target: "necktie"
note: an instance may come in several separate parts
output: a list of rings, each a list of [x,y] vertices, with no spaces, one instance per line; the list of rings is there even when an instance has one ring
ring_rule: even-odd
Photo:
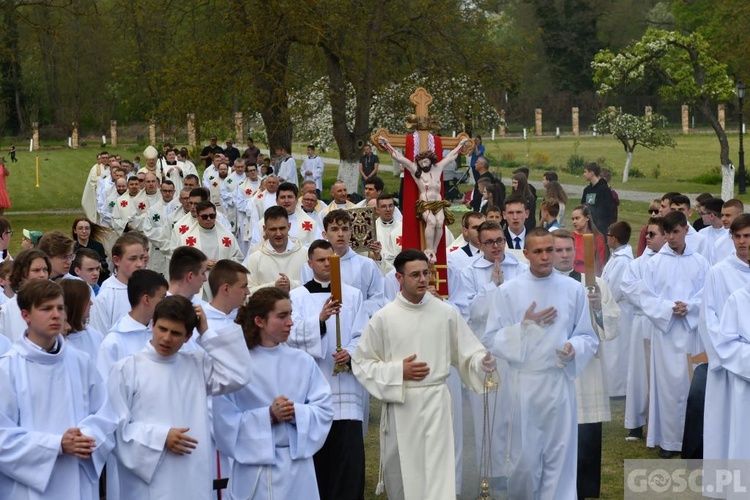
[[[514,249],[518,249],[519,250],[521,249],[520,245],[520,241],[521,241],[520,237],[516,237],[514,238],[514,242],[515,244]]]

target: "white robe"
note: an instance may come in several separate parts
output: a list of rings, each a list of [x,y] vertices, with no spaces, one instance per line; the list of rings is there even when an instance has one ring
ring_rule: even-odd
[[[300,171],[303,181],[306,181],[310,180],[314,182],[318,191],[322,191],[323,187],[323,182],[324,164],[323,159],[317,156],[305,158],[300,167]],[[307,172],[308,170],[312,173],[308,175]]]
[[[664,450],[681,451],[687,400],[690,383],[686,359],[686,354],[695,354],[702,351],[697,333],[700,306],[708,265],[707,261],[688,246],[681,255],[676,254],[666,243],[657,255],[649,260],[643,274],[643,279],[637,287],[636,300],[646,316],[655,326],[651,343],[649,411],[647,447],[659,446]],[[672,311],[675,301],[687,303],[688,313],[685,317],[676,317]]]
[[[261,192],[256,191],[256,195],[254,197],[254,202],[256,205],[256,209],[260,220],[263,220],[265,212],[268,208],[272,207],[277,205],[276,200],[277,192],[270,193],[266,190],[265,190]]]
[[[276,174],[279,178],[284,180],[284,182],[289,182],[297,186],[299,185],[297,169],[296,162],[293,157],[289,156],[279,165],[279,170]]]
[[[114,365],[123,358],[141,351],[152,337],[152,331],[149,325],[144,325],[133,318],[129,314],[125,314],[110,330],[108,334],[103,340],[100,346],[97,362],[97,367],[102,377],[107,381],[111,370]]]
[[[182,350],[169,357],[160,356],[149,342],[140,352],[120,361],[113,367],[107,385],[112,405],[121,420],[116,433],[117,446],[116,451],[121,495],[125,498],[150,499],[176,498],[183,499],[208,499],[214,495],[212,487],[212,448],[210,444],[210,424],[208,412],[208,396],[224,394],[239,389],[250,381],[250,361],[240,329],[221,335],[209,329],[196,342],[203,348],[186,352]],[[170,428],[189,428],[188,435],[199,442],[189,455],[178,456],[166,449],[166,439]]]
[[[331,388],[334,413],[334,420],[363,420],[363,401],[366,396],[365,391],[351,372],[342,372],[333,377],[334,363],[332,356],[336,351],[336,318],[333,314],[326,322],[326,334],[321,336],[319,316],[325,301],[330,297],[330,293],[311,293],[303,285],[290,292],[293,314],[294,326],[287,342],[289,346],[305,351],[315,359]],[[353,356],[368,318],[363,309],[363,301],[361,293],[356,289],[342,283],[342,304],[339,319],[342,349],[346,350]]]
[[[90,170],[83,190],[81,203],[87,218],[95,223],[99,221],[97,206],[97,190],[99,181],[104,177],[109,176],[109,168],[103,165],[96,163]]]
[[[118,235],[122,235],[126,227],[129,223],[133,225],[133,229],[139,229],[142,223],[141,220],[147,212],[149,204],[145,190],[141,190],[136,196],[131,196],[127,191],[116,199],[112,212],[112,227]]]
[[[574,379],[581,375],[596,352],[599,342],[591,324],[589,305],[585,290],[579,283],[555,272],[544,278],[538,278],[529,271],[498,287],[495,300],[497,308],[488,315],[486,335],[493,346],[493,353],[509,363],[509,375],[500,394],[507,412],[498,416],[508,426],[506,450],[492,450],[506,457],[509,498],[529,499],[548,498],[576,499],[577,434],[577,409]],[[535,312],[552,306],[558,311],[553,324],[543,327],[522,318],[532,302],[536,302]],[[562,349],[568,341],[575,350],[575,358],[563,368],[559,366],[560,362],[555,350]]]
[[[233,458],[228,494],[230,500],[319,499],[318,490],[312,457],[325,443],[334,416],[330,387],[312,357],[302,351],[280,344],[272,348],[258,346],[250,351],[251,382],[235,393],[213,398],[214,430],[219,450]],[[269,408],[275,398],[283,395],[294,403],[295,421],[271,424]]]
[[[26,323],[23,319],[20,309],[17,302],[17,294],[0,307],[0,333],[6,336],[11,342],[15,342],[22,337],[27,327]]]
[[[384,306],[383,284],[383,277],[378,267],[373,260],[358,254],[349,248],[340,260],[342,282],[359,290],[364,298],[364,308],[369,318]],[[301,273],[301,282],[305,283],[313,279],[313,273],[306,261]]]
[[[714,263],[717,263],[733,253],[735,250],[731,232],[727,231],[714,242],[712,253]]]
[[[648,260],[657,254],[647,247],[641,256],[629,263],[621,282],[621,291],[625,300],[631,304],[633,315],[631,330],[631,340],[629,348],[625,407],[624,428],[629,429],[635,429],[646,425],[648,414],[648,395],[649,389],[648,366],[645,347],[645,340],[651,341],[653,331],[655,327],[644,314],[637,301],[637,288],[642,279],[643,271]]]
[[[455,309],[427,293],[420,304],[410,303],[400,295],[373,316],[365,329],[352,361],[353,373],[370,394],[382,401],[380,440],[381,446],[381,484],[384,478],[386,490],[390,499],[423,500],[455,499],[455,478],[453,420],[450,412],[451,402],[447,384],[451,366],[456,367],[463,383],[476,392],[482,392],[486,373],[481,366],[485,350]],[[429,365],[430,371],[426,378],[420,381],[404,381],[403,376],[403,359],[413,354]]]
[[[101,333],[92,328],[85,328],[84,330],[70,333],[65,337],[65,341],[71,346],[79,350],[88,354],[95,366],[96,366],[98,357],[99,349],[104,337]]]
[[[402,250],[402,223],[393,219],[390,224],[385,224],[379,217],[376,221],[376,229],[377,241],[381,243],[381,259],[379,266],[383,275],[386,275],[393,267],[393,262],[395,258]]]
[[[243,263],[249,274],[248,279],[248,285],[252,293],[263,287],[275,286],[275,282],[280,278],[280,273],[286,274],[290,282],[290,289],[295,288],[301,284],[299,278],[307,261],[307,247],[302,246],[299,242],[289,238],[287,247],[284,253],[277,253],[268,242],[263,243],[260,249],[249,254]]]
[[[738,378],[724,367],[716,352],[716,346],[732,337],[732,332],[723,332],[721,322],[727,299],[736,291],[750,285],[750,266],[736,257],[734,251],[730,256],[726,257],[709,270],[704,288],[698,330],[709,361],[705,391],[703,459],[727,459],[737,437],[733,432],[733,418],[741,413],[745,407],[742,399],[737,400],[733,393],[733,386]],[[736,337],[729,342],[737,341]],[[744,457],[750,458],[746,453]]]
[[[116,322],[123,316],[128,313],[131,309],[127,294],[127,285],[119,281],[114,274],[102,283],[99,292],[93,302],[93,306],[91,311],[90,324],[94,329],[102,333],[106,336]]]
[[[257,206],[255,202],[255,195],[259,185],[260,181],[253,181],[246,177],[235,191],[235,205],[237,213],[237,229],[236,234],[243,254],[247,255],[249,248],[261,240],[260,231],[261,224]]]
[[[303,211],[301,207],[297,205],[295,212],[289,216],[289,222],[291,226],[289,232],[289,236],[299,240],[302,245],[308,246],[317,239],[322,239],[322,225]]]
[[[633,316],[631,304],[625,300],[621,291],[621,284],[624,274],[633,258],[632,248],[628,245],[623,245],[613,251],[611,256],[603,269],[602,276],[619,307],[620,313],[619,335],[615,335],[610,341],[602,344],[600,348],[607,372],[607,380],[610,397],[618,397],[626,395],[629,353],[631,337],[631,328]]]
[[[67,346],[61,335],[56,339],[61,344],[58,354],[49,354],[23,336],[0,360],[0,437],[0,498],[16,500],[68,500],[72,499],[99,500],[99,477],[107,457],[115,445],[113,435],[118,422],[108,402],[105,386],[87,354]],[[61,454],[61,438],[68,428],[78,427],[83,434],[95,439],[96,446],[90,460],[83,460],[68,454]]]

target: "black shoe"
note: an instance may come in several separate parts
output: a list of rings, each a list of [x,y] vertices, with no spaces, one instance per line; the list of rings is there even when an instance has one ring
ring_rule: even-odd
[[[679,455],[681,453],[677,451],[673,451],[662,449],[660,449],[659,453],[659,457],[665,459],[670,459],[675,457]]]
[[[642,440],[644,436],[643,435],[643,428],[641,427],[637,427],[639,428],[630,429],[628,434],[626,438],[624,439],[627,441],[635,441]]]

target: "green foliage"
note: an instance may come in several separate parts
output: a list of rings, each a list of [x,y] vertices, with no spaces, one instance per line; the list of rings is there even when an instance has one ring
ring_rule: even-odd
[[[652,170],[652,177],[655,179],[659,179],[659,178],[661,175],[661,167],[658,163]],[[631,172],[632,174],[632,169]]]
[[[680,179],[680,181],[697,183],[711,185],[720,185],[722,182],[722,175],[720,169],[717,167],[710,170],[710,171],[688,179]]]
[[[631,167],[629,170],[629,176],[635,178],[646,178],[646,176],[641,170],[636,167]],[[615,177],[614,173],[613,172],[613,177]]]
[[[564,169],[567,173],[574,175],[580,175],[583,173],[584,167],[588,162],[583,156],[576,154],[572,154],[567,160],[566,165]]]
[[[653,114],[649,116],[636,116],[617,110],[606,109],[599,113],[596,125],[597,132],[611,135],[622,143],[626,151],[632,152],[636,146],[640,145],[648,149],[656,149],[664,147],[674,147],[676,142],[659,126],[664,117],[658,114]]]

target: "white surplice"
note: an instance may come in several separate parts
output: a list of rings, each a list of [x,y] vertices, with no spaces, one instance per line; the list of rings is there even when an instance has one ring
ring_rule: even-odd
[[[283,253],[276,252],[268,242],[264,242],[259,250],[249,253],[243,264],[248,271],[248,285],[252,293],[263,287],[275,286],[275,282],[280,278],[280,274],[284,273],[289,278],[291,290],[300,285],[300,275],[307,261],[307,247],[302,246],[299,241],[289,238],[287,247]]]
[[[737,399],[733,393],[737,380],[736,375],[726,369],[717,355],[716,347],[722,342],[739,340],[729,332],[725,335],[721,326],[721,321],[727,300],[734,292],[750,285],[750,265],[740,260],[734,251],[728,256],[709,269],[704,288],[698,330],[709,361],[705,389],[703,459],[717,459],[740,458],[729,456],[729,449],[733,447],[738,437],[732,430],[737,428],[735,416],[741,414],[746,406],[743,399]],[[726,352],[731,352],[734,347],[730,345]],[[750,458],[749,454],[744,454],[743,458]]]
[[[289,236],[299,240],[302,245],[308,246],[317,239],[322,239],[322,225],[303,211],[300,205],[298,204],[294,213],[290,215],[288,220],[290,225]]]
[[[127,285],[119,281],[114,274],[102,283],[98,294],[93,301],[93,305],[91,311],[90,324],[93,328],[106,336],[116,322],[123,316],[128,313],[131,309],[127,294]]]
[[[300,171],[303,181],[307,181],[309,180],[315,182],[316,188],[319,192],[323,190],[323,183],[324,163],[322,158],[315,155],[314,156],[305,158],[300,167]],[[308,171],[312,172],[308,176]]]
[[[65,341],[71,346],[88,354],[96,367],[100,346],[104,338],[103,334],[92,328],[88,327],[81,331],[76,332],[72,332],[65,336]]]
[[[313,358],[300,350],[281,344],[271,348],[257,346],[250,351],[251,382],[236,392],[213,398],[214,432],[219,450],[233,459],[228,494],[231,500],[309,499],[314,500],[319,498],[314,466],[312,457],[324,444],[331,426],[334,413],[329,385]],[[272,424],[269,411],[274,399],[282,395],[294,403],[295,417],[293,421]]]
[[[0,334],[5,335],[12,343],[21,338],[27,327],[26,323],[23,319],[20,308],[18,307],[17,294],[0,307]]]
[[[599,342],[591,323],[589,304],[584,287],[572,279],[555,272],[541,279],[528,271],[498,287],[495,297],[496,308],[489,315],[485,334],[494,354],[508,362],[508,376],[500,393],[502,404],[508,411],[498,416],[507,427],[506,445],[504,450],[492,450],[505,457],[509,498],[576,498],[577,436],[577,408],[574,379],[582,374],[597,350]],[[552,324],[544,327],[523,319],[532,302],[536,303],[535,312],[552,306],[558,314]],[[562,349],[568,341],[573,347],[576,356],[566,366],[561,366],[555,349]]]
[[[455,499],[454,441],[450,394],[447,385],[451,366],[455,367],[465,385],[476,392],[482,392],[485,378],[482,361],[486,351],[454,308],[427,293],[419,304],[410,303],[400,295],[373,316],[364,331],[352,361],[353,373],[370,394],[383,402],[381,418],[380,440],[381,473],[389,499],[430,500]],[[403,359],[416,353],[418,360],[428,363],[430,371],[426,378],[420,381],[403,380]]]
[[[113,409],[121,419],[115,435],[117,443],[116,450],[121,497],[146,500],[171,498],[203,500],[213,496],[212,462],[215,458],[210,442],[210,422],[208,412],[208,396],[223,394],[237,390],[250,381],[250,361],[241,331],[237,330],[220,334],[208,329],[196,342],[202,349],[188,351],[182,350],[169,357],[159,355],[150,342],[139,352],[120,361],[112,369],[107,386]],[[190,454],[180,456],[169,451],[165,444],[170,428],[189,428],[186,434],[198,441]]]
[[[134,229],[139,228],[142,222],[141,220],[135,220],[145,217],[149,204],[145,190],[141,190],[136,196],[131,196],[127,191],[115,200],[115,204],[112,210],[112,226],[118,236],[123,234],[126,227],[131,222]]]
[[[633,316],[631,304],[625,300],[621,291],[621,285],[622,279],[629,265],[633,260],[633,253],[630,245],[623,245],[613,251],[602,272],[602,276],[620,309],[619,334],[599,347],[604,361],[604,365],[607,371],[607,380],[610,397],[626,396],[626,391],[632,320]]]
[[[56,354],[48,353],[24,336],[0,360],[0,437],[0,498],[11,500],[71,500],[99,500],[99,477],[107,457],[115,445],[113,434],[117,424],[117,417],[108,403],[106,388],[89,356],[84,352],[68,347],[61,335],[56,338],[60,348]],[[69,454],[62,454],[61,440],[67,429],[78,427],[83,435],[95,438],[96,446],[90,460],[84,460]]]
[[[702,351],[701,344],[697,331],[701,300],[708,266],[707,260],[687,246],[682,254],[676,254],[666,243],[659,252],[646,263],[641,282],[637,286],[635,294],[638,305],[654,327],[651,343],[649,409],[647,447],[659,446],[664,450],[681,451],[687,400],[690,383],[686,359],[686,354],[695,354]],[[676,301],[687,303],[688,313],[685,317],[675,316],[672,311]]]

